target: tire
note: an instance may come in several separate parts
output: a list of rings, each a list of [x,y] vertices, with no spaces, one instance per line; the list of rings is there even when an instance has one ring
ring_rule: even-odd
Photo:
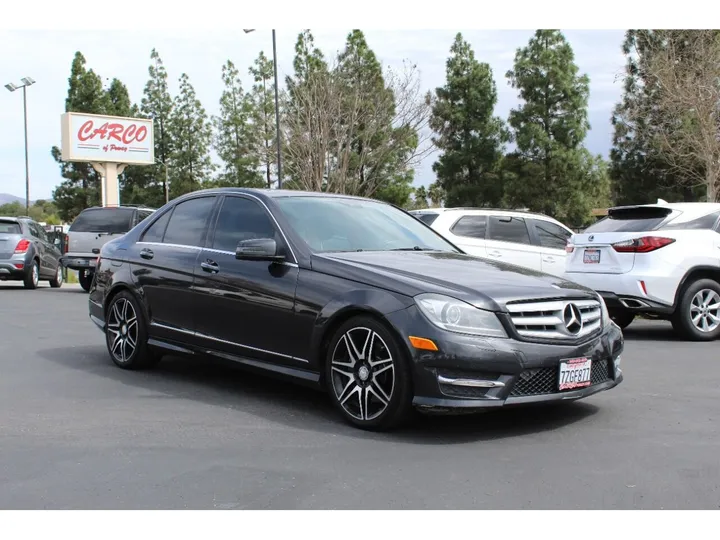
[[[51,288],[60,288],[63,283],[63,268],[61,264],[58,264],[55,277],[49,281]]]
[[[135,370],[145,369],[155,366],[162,357],[149,350],[147,343],[147,327],[143,312],[134,296],[129,291],[121,291],[111,300],[106,313],[106,344],[111,358],[116,365],[122,369]]]
[[[616,324],[622,329],[624,329],[632,323],[635,317],[634,313],[627,311],[615,311],[610,313],[610,317],[612,321]]]
[[[80,284],[82,288],[85,292],[89,292],[92,284],[93,276],[94,278],[94,273],[87,270],[81,270],[78,275],[78,279]]]
[[[720,283],[710,279],[700,279],[688,285],[683,292],[677,307],[671,319],[673,327],[683,338],[693,341],[711,341],[720,337]],[[702,329],[704,320],[707,324],[707,330]],[[697,324],[692,321],[697,317]],[[711,306],[714,309],[706,309]]]
[[[33,260],[32,264],[29,268],[24,278],[24,288],[33,290],[37,288],[39,284],[39,264],[37,260]]]
[[[412,376],[407,358],[397,340],[383,324],[370,316],[356,316],[344,323],[334,334],[329,343],[325,365],[325,380],[331,400],[347,422],[362,429],[378,431],[398,428],[410,418],[412,410]]]

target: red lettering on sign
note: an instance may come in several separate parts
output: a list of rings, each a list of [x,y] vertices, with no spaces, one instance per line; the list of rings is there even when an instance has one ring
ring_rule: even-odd
[[[81,143],[98,137],[103,140],[114,140],[127,145],[134,143],[141,143],[147,138],[148,130],[146,126],[133,123],[126,126],[119,123],[104,123],[98,128],[94,128],[94,121],[88,120],[82,124],[76,135]],[[111,149],[124,150],[120,147],[117,147],[113,145]]]

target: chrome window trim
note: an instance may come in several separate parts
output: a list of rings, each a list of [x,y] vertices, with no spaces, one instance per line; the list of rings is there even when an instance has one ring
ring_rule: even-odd
[[[269,354],[296,361],[305,363],[309,363],[309,360],[297,357],[246,345],[218,338],[201,333],[173,327],[155,322],[151,322],[150,325],[155,327],[177,332],[229,345]]]
[[[159,242],[143,242],[139,241],[135,243],[138,245],[147,245],[165,247],[165,246],[170,247],[200,251],[206,251],[233,256],[234,258],[235,253],[230,251],[222,250],[218,250],[210,248],[205,248],[196,246],[175,244],[171,244]],[[284,261],[281,263],[277,263],[287,266],[295,268],[299,268],[299,265],[294,262]]]

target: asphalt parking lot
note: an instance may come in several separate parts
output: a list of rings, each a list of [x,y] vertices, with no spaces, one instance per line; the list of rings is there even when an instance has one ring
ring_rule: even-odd
[[[166,358],[154,372],[123,372],[110,362],[101,334],[87,318],[87,295],[76,285],[26,291],[13,284],[0,284],[0,509],[716,509],[720,508],[720,363],[717,343],[689,343],[676,341],[668,324],[637,321],[626,330],[627,343],[623,361],[625,382],[617,388],[581,402],[549,408],[493,412],[477,416],[424,418],[398,433],[370,434],[344,425],[323,394],[242,371],[227,365]]]

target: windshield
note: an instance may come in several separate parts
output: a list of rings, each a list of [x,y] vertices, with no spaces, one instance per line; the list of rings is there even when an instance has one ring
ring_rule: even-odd
[[[69,232],[85,232],[115,234],[123,234],[128,232],[131,228],[131,221],[133,213],[133,209],[121,208],[111,208],[105,207],[85,210],[79,214],[69,229]]]
[[[450,244],[415,218],[390,205],[376,201],[334,197],[291,196],[276,199],[278,204],[292,226],[312,249],[319,252],[340,251],[367,251],[410,250],[459,251]]]

